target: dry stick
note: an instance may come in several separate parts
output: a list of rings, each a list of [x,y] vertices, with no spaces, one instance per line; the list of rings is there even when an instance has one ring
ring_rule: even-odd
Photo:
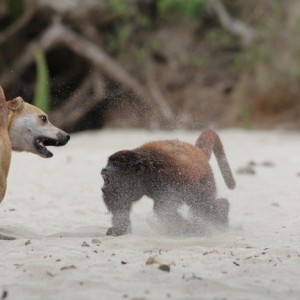
[[[3,235],[5,234],[0,234],[0,240],[15,240],[16,238],[11,236]]]
[[[142,105],[146,108],[150,109],[145,116],[152,117],[148,120],[153,127],[153,120],[149,120],[152,118],[154,119],[153,112],[153,105],[157,107],[157,102],[148,95],[145,92],[143,88],[134,77],[133,77],[119,64],[112,59],[103,51],[90,41],[76,33],[68,29],[59,22],[55,22],[52,26],[45,31],[41,38],[31,43],[24,51],[22,56],[14,62],[12,67],[13,73],[10,70],[5,72],[0,79],[1,84],[4,86],[16,79],[17,75],[15,74],[21,74],[28,64],[32,62],[34,58],[32,52],[37,48],[44,50],[48,50],[58,44],[63,44],[70,48],[79,55],[85,58],[107,74],[123,85],[129,90],[133,91]],[[160,113],[164,119],[167,119],[162,110]]]
[[[4,18],[7,14],[8,16],[9,11],[8,13],[8,7],[6,3],[3,2],[5,1],[0,1],[0,19]]]
[[[242,39],[245,46],[249,46],[253,43],[256,38],[256,34],[255,30],[254,30],[239,20],[235,19],[231,17],[223,4],[221,0],[211,0],[211,7],[218,17],[223,27],[229,32],[238,36]]]
[[[67,99],[63,105],[51,113],[50,116],[51,121],[59,127],[63,126],[69,128],[75,125],[81,118],[101,101],[105,95],[104,84],[102,79],[95,69],[92,74],[92,75],[86,78],[82,84],[78,89],[78,92],[74,93],[71,97]],[[89,91],[94,87],[94,93],[91,97],[89,94]]]

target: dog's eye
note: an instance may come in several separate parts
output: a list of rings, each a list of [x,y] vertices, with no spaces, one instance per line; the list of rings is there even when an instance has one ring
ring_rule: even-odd
[[[47,122],[48,118],[46,117],[48,116],[43,115],[39,116],[40,118],[43,122]]]

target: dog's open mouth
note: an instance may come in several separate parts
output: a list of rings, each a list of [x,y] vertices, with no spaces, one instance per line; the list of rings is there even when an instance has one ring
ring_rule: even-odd
[[[39,155],[45,158],[49,158],[53,156],[53,152],[52,154],[47,148],[47,146],[61,146],[61,144],[58,140],[46,137],[39,137],[35,139],[34,144],[35,147]]]

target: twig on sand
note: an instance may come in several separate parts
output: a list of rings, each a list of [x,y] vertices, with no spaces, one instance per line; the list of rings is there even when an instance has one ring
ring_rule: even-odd
[[[17,238],[14,237],[1,234],[0,235],[0,240],[14,240]]]

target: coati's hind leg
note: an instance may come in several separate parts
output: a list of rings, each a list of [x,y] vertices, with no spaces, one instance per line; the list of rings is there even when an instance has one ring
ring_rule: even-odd
[[[208,227],[214,226],[212,227],[222,230],[226,230],[229,225],[229,209],[230,205],[228,200],[224,198],[220,198],[216,199],[211,199],[208,201],[202,202],[201,200],[201,205],[191,205],[191,212],[195,221],[199,220],[204,228],[203,227],[204,231],[208,230]]]
[[[229,203],[227,199],[219,198],[218,200],[216,197],[216,189],[215,184],[212,173],[204,179],[205,184],[199,185],[198,189],[195,189],[189,202],[190,211],[194,225],[199,231],[199,226],[205,233],[209,233],[211,227],[223,229],[228,227],[229,221],[228,217],[229,211]]]
[[[211,222],[214,226],[216,226],[220,229],[224,229],[228,228],[229,224],[229,217],[228,219],[230,205],[228,200],[224,198],[219,198],[209,202],[207,207],[204,208],[206,217],[210,223]]]

